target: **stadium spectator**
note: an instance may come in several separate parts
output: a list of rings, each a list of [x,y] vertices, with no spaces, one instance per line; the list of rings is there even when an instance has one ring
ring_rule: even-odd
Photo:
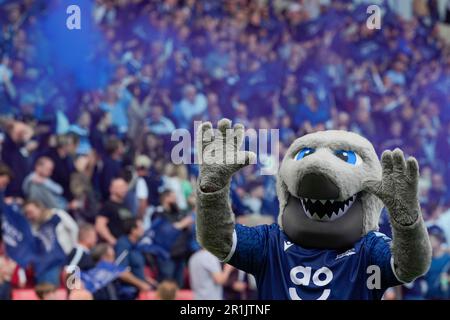
[[[249,183],[247,187],[250,191],[248,195],[242,201],[245,206],[250,209],[252,213],[254,213],[261,214],[264,196],[264,187],[261,182],[257,181],[252,181],[254,182]]]
[[[70,189],[70,177],[74,170],[73,159],[79,144],[78,136],[71,134],[67,134],[65,135],[60,135],[56,137],[56,146],[43,153],[42,155],[52,160],[53,164],[53,170],[50,178],[63,188],[63,195],[66,200],[71,201],[72,199],[72,195]]]
[[[0,204],[3,203],[4,199],[4,193],[8,185],[11,181],[13,177],[13,174],[8,166],[0,162]]]
[[[14,178],[8,186],[5,193],[6,196],[23,198],[23,192],[22,185],[25,178],[31,170],[30,155],[33,151],[35,151],[38,145],[36,142],[31,140],[33,133],[33,129],[24,123],[16,121],[12,121],[7,124],[5,139],[2,145],[1,156],[2,160],[11,170],[14,174]]]
[[[101,194],[104,200],[108,199],[110,194],[110,189],[111,183],[114,179],[119,177],[123,173],[122,164],[122,159],[124,152],[124,146],[122,141],[115,137],[112,137],[106,141],[105,146],[106,155],[103,159],[103,164],[99,176],[100,186],[99,186]]]
[[[167,190],[161,193],[161,206],[157,209],[152,218],[152,224],[155,224],[158,218],[161,224],[165,226],[158,229],[160,230],[155,236],[165,240],[166,246],[169,250],[170,255],[170,259],[157,259],[158,269],[158,281],[160,282],[167,279],[176,281],[180,288],[184,285],[183,274],[186,258],[189,253],[191,235],[192,231],[191,227],[195,221],[189,212],[179,210],[176,200],[176,195],[172,190]]]
[[[154,134],[153,133],[149,133],[144,136],[144,140],[142,150],[142,154],[146,155],[156,163],[161,163],[161,160],[165,158],[166,156],[165,151],[163,147],[163,141]]]
[[[72,142],[78,141],[77,145],[75,150],[69,150],[69,154],[73,155],[86,155],[92,152],[92,147],[89,139],[90,135],[90,131],[92,122],[92,118],[91,114],[87,111],[80,112],[77,122],[69,127],[69,137],[74,140],[76,140]],[[75,147],[75,145],[72,146]]]
[[[116,127],[119,132],[123,134],[123,133],[127,132],[128,126],[128,108],[131,102],[132,97],[130,93],[127,89],[116,84],[112,84],[106,89],[106,93],[103,101],[101,102],[100,107],[102,110],[109,113],[111,117],[112,125]]]
[[[95,219],[100,208],[99,197],[94,188],[92,183],[92,179],[95,163],[95,159],[93,155],[79,155],[74,162],[75,172],[72,173],[70,180],[70,189],[74,199],[69,203],[69,207],[75,218],[78,220],[90,223],[95,223]]]
[[[330,113],[328,106],[321,104],[313,91],[307,94],[305,103],[297,107],[297,109],[294,120],[296,126],[305,128],[306,132],[313,132],[315,127],[319,124],[323,124],[330,119]]]
[[[74,249],[70,252],[67,258],[67,266],[73,270],[73,267],[78,267],[82,271],[86,271],[95,267],[95,263],[90,253],[93,248],[97,243],[97,234],[94,226],[89,224],[85,224],[79,227],[78,242]]]
[[[115,254],[119,257],[123,257],[120,262],[120,265],[129,268],[129,269],[133,275],[142,280],[145,281],[146,279],[144,272],[145,262],[145,258],[141,251],[137,249],[137,244],[141,237],[143,236],[144,232],[142,221],[134,218],[129,219],[124,221],[125,235],[119,237],[116,243],[115,248]]]
[[[113,131],[111,123],[111,117],[109,113],[105,112],[96,113],[95,121],[91,129],[89,139],[92,146],[94,150],[98,153],[99,157],[107,156],[107,151],[105,150],[106,146],[105,142],[109,136]]]
[[[57,287],[54,285],[50,283],[41,283],[43,284],[39,284],[35,287],[35,291],[37,296],[39,300],[58,300],[56,293],[57,293]]]
[[[36,200],[27,200],[23,207],[24,214],[30,223],[34,234],[42,241],[42,248],[37,252],[38,258],[35,266],[36,270],[36,280],[38,284],[45,283],[50,283],[58,286],[60,282],[60,274],[67,256],[77,244],[79,227],[68,213],[60,209],[48,208],[40,202]]]
[[[430,239],[432,246],[432,262],[429,271],[424,277],[427,284],[427,291],[425,297],[432,300],[445,300],[450,298],[450,254],[445,250],[444,245],[446,242],[445,236],[442,230],[436,226],[431,226],[429,229]]]
[[[248,289],[249,287],[247,281],[247,275],[242,271],[237,269],[233,269],[225,284],[223,289],[224,291],[224,300],[245,300],[249,299],[248,294]]]
[[[144,133],[142,129],[146,127],[146,120],[150,112],[150,104],[153,98],[152,94],[148,94],[148,95],[144,97],[144,92],[137,83],[131,83],[129,90],[132,95],[132,99],[129,110],[128,114],[129,120],[129,127],[127,135],[129,139],[135,143],[138,141],[140,141]]]
[[[223,300],[223,285],[225,284],[234,268],[226,264],[223,270],[219,260],[209,252],[204,249],[201,249],[192,255],[188,262],[191,287],[194,292],[194,300]]]
[[[101,238],[113,246],[116,244],[118,238],[126,234],[124,226],[125,221],[133,217],[133,215],[130,211],[124,204],[125,198],[128,191],[128,183],[122,178],[117,178],[112,180],[110,186],[110,198],[105,203],[96,219],[95,226],[97,231]]]
[[[75,290],[71,290],[68,296],[68,300],[84,300],[82,301],[89,300],[94,300],[94,296],[88,291],[84,289],[77,289]]]
[[[192,121],[194,117],[202,114],[206,110],[207,106],[207,100],[204,94],[197,92],[196,86],[189,84],[184,87],[183,92],[183,99],[177,104],[175,106],[173,115],[177,121],[178,127],[190,129],[192,125]]]
[[[176,128],[172,121],[168,118],[164,116],[164,112],[162,106],[156,105],[151,108],[149,120],[147,124],[149,132],[159,136],[168,135],[172,133]]]
[[[175,300],[177,294],[178,288],[177,283],[173,281],[167,280],[165,280],[160,283],[157,288],[156,294],[156,298],[160,300]]]
[[[11,171],[8,166],[0,162],[0,222],[2,218],[2,213],[3,207],[5,203],[5,191],[13,176]],[[0,244],[2,241],[2,229],[0,225]]]
[[[182,166],[176,166],[171,163],[165,165],[164,174],[162,178],[163,184],[163,188],[167,190],[172,190],[176,198],[176,203],[179,209],[183,210],[187,209],[187,195],[191,192],[188,190],[182,190],[187,188],[186,184],[190,184],[187,180],[187,176],[186,172],[182,168]]]
[[[140,155],[136,157],[135,163],[135,167],[138,177],[136,183],[136,188],[135,192],[136,196],[136,199],[138,203],[137,208],[137,216],[142,219],[146,215],[149,205],[149,187],[150,181],[149,172],[151,165],[151,159],[144,155]]]
[[[106,287],[94,292],[94,300],[116,300],[121,298],[121,294],[125,296],[123,298],[129,299],[128,291],[126,289],[124,293],[120,293],[123,283],[131,285],[138,289],[140,291],[147,291],[150,289],[150,285],[146,282],[134,276],[130,271],[126,270],[120,274],[119,278],[111,283],[109,283]],[[92,249],[92,256],[94,260],[97,264],[102,261],[112,263],[116,263],[116,258],[114,248],[110,245],[106,243],[101,243]]]
[[[125,267],[138,279],[154,286],[157,284],[155,280],[145,275],[145,259],[144,255],[138,247],[138,242],[144,234],[144,230],[142,221],[136,218],[132,218],[125,221],[124,226],[126,234],[118,238],[115,248],[115,254],[120,260],[119,265]],[[128,293],[132,299],[137,298],[138,290],[132,290]]]
[[[430,212],[436,208],[436,207],[444,202],[447,191],[447,187],[445,184],[443,175],[439,173],[433,173],[431,179],[431,186],[429,190],[428,191],[428,204],[429,212]]]
[[[0,300],[11,300],[11,294],[12,290],[11,281],[13,274],[16,269],[17,264],[12,260],[5,255],[4,254],[0,243]]]
[[[443,231],[445,236],[445,239],[450,239],[450,208],[449,208],[442,206],[442,211],[435,221],[436,225],[440,227]]]
[[[63,187],[51,179],[54,168],[54,163],[50,158],[42,156],[36,162],[34,171],[25,178],[23,184],[23,191],[27,198],[41,202],[44,205],[49,208],[65,209],[67,204],[66,200],[63,196]]]

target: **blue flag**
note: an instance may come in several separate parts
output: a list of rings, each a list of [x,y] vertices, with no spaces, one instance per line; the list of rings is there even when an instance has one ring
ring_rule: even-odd
[[[17,205],[4,205],[1,224],[3,236],[3,241],[5,244],[7,255],[13,260],[18,263],[21,267],[25,268],[33,261],[37,245],[36,240],[32,233],[31,228],[26,218],[20,211]]]
[[[56,227],[61,220],[59,216],[55,215],[48,220],[39,227],[36,237],[37,239],[37,249],[34,267],[36,274],[38,275],[56,266],[63,266],[66,260],[66,255],[57,240],[56,233]]]
[[[81,272],[81,279],[85,287],[89,292],[94,293],[99,290],[106,286],[118,278],[120,274],[126,271],[126,267],[119,266],[113,263],[104,261],[100,261],[96,266],[96,267],[86,272]]]
[[[167,259],[170,258],[170,252],[173,245],[181,232],[173,226],[171,222],[166,219],[162,218],[156,218],[152,223],[150,228],[139,242],[138,247],[142,252],[149,253],[153,254],[163,259]]]
[[[60,217],[56,215],[41,225],[34,236],[30,224],[17,205],[3,205],[2,226],[3,240],[5,244],[7,253],[10,258],[18,263],[21,267],[25,268],[32,263],[37,276],[55,266],[62,266],[66,260],[66,256],[57,240],[56,233],[56,227],[60,221]]]

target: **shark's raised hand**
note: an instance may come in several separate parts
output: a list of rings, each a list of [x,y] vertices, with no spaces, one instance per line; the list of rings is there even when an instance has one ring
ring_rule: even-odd
[[[218,128],[214,134],[212,126],[210,122],[203,123],[198,129],[197,140],[197,146],[200,169],[197,190],[197,239],[202,246],[222,260],[226,260],[232,250],[234,225],[234,216],[230,205],[229,196],[230,184],[232,175],[243,167],[253,162],[257,158],[253,152],[240,151],[244,138],[244,127],[238,123],[232,129],[230,119],[221,119],[218,124]]]
[[[382,156],[381,160],[382,166],[382,181],[371,181],[367,183],[367,189],[381,199],[388,210],[391,217],[396,222],[402,225],[411,225],[416,222],[420,214],[420,207],[418,197],[418,189],[419,169],[418,164],[415,158],[409,157],[406,161],[402,151],[398,148],[393,151],[385,151]]]
[[[418,187],[419,169],[417,161],[412,156],[405,161],[403,153],[399,148],[393,151],[384,151],[381,159],[382,167],[382,181],[368,181],[366,184],[366,190],[373,193],[382,200],[390,215],[393,235],[392,255],[393,255],[395,269],[399,279],[405,282],[410,282],[427,271],[431,260],[431,249],[422,215],[418,198]]]
[[[241,124],[236,124],[232,129],[230,120],[223,119],[218,122],[218,129],[214,131],[210,122],[206,122],[200,125],[197,136],[197,144],[198,156],[200,163],[200,172],[199,183],[201,191],[209,193],[215,192],[225,187],[230,180],[233,174],[243,167],[253,162],[256,156],[253,152],[243,151],[240,150],[244,140],[244,126]]]

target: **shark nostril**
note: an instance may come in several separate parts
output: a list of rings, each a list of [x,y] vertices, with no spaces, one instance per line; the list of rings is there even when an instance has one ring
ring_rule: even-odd
[[[309,173],[304,176],[299,183],[298,196],[303,198],[318,199],[337,199],[339,196],[339,189],[334,182],[324,175],[313,173]]]

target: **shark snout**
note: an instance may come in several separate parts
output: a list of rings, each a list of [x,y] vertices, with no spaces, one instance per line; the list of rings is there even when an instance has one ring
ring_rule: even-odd
[[[338,186],[333,182],[330,178],[323,174],[313,173],[308,173],[303,176],[300,181],[298,191],[298,196],[302,198],[317,199],[327,200],[330,199],[338,199],[340,194]]]

